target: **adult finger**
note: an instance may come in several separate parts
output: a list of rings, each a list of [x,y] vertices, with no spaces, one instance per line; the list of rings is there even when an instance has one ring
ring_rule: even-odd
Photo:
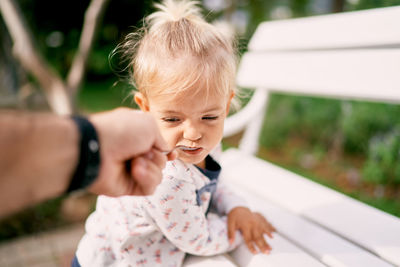
[[[171,152],[167,154],[167,160],[170,161],[171,161],[177,158],[178,154],[178,152],[174,150],[174,151]]]
[[[157,186],[162,180],[162,175],[161,170],[154,162],[142,156],[135,158],[132,162],[132,168],[131,172],[136,186],[134,195],[147,195],[152,194]]]
[[[155,134],[155,139],[153,147],[154,148],[156,148],[152,150],[165,151],[171,151],[171,152],[167,154],[167,160],[170,161],[171,161],[177,158],[178,154],[177,151],[173,150],[172,152],[172,148],[168,147],[167,143],[165,141],[158,130],[157,130]]]
[[[160,169],[163,169],[165,166],[167,159],[166,155],[165,155],[160,151],[156,149],[153,148],[142,156],[146,157],[149,160],[156,164]]]
[[[154,145],[153,146],[154,148],[159,150],[160,151],[170,151],[172,148],[169,147],[166,142],[161,135],[157,127],[157,129],[155,133]]]

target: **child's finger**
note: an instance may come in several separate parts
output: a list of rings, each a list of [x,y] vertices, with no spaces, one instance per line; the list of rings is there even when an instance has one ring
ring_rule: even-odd
[[[276,230],[272,225],[267,222],[264,225],[264,233],[266,233],[270,238],[274,238],[273,237],[272,233],[276,232]]]
[[[235,239],[235,235],[236,229],[234,221],[230,220],[228,220],[228,239],[230,244],[232,244],[233,243]]]
[[[262,225],[264,233],[268,235],[271,238],[273,238],[272,233],[277,231],[276,230],[275,227],[270,224],[261,214],[257,213],[257,215],[262,221]]]
[[[255,243],[261,252],[267,254],[270,252],[271,248],[265,240],[265,239],[262,232],[258,231],[259,230],[254,230],[253,233],[253,238]]]
[[[274,226],[269,223],[268,223],[270,228],[272,232],[276,232],[277,230]]]
[[[275,232],[270,226],[266,225],[263,227],[263,233],[267,234],[269,236],[267,237],[273,238],[273,237],[272,233]]]
[[[245,230],[247,231],[242,231],[243,238],[247,246],[251,253],[256,254],[257,252],[257,251],[254,246],[253,243],[253,239],[249,230]]]
[[[265,227],[269,229],[270,232],[276,232],[276,228],[266,220],[264,219],[265,222],[264,223]]]

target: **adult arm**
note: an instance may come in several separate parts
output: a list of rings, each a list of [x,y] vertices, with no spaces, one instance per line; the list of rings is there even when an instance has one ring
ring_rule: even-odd
[[[35,114],[6,111],[2,111],[0,117],[0,201],[1,205],[0,216],[16,211],[24,207],[42,200],[60,195],[66,190],[75,167],[77,165],[78,145],[79,133],[72,120],[67,118],[49,114]]]
[[[79,134],[77,126],[70,118],[51,114],[37,113],[24,113],[12,111],[0,111],[0,217],[47,199],[64,194],[78,163],[79,145]],[[136,111],[123,108],[92,115],[89,119],[95,127],[99,136],[101,161],[99,176],[88,189],[94,193],[112,196],[129,195],[135,194],[140,195],[152,193],[161,179],[161,170],[164,166],[167,158],[159,151],[168,149],[160,135],[153,120],[149,115]],[[126,162],[131,163],[131,173],[126,172]],[[169,157],[174,158],[175,154]]]

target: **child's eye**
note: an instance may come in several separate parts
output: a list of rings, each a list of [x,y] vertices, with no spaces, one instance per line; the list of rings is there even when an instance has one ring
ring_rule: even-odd
[[[167,118],[162,118],[163,121],[168,122],[176,122],[180,121],[179,118],[173,117],[165,117]]]
[[[214,120],[218,119],[218,116],[205,116],[201,118],[204,120]]]

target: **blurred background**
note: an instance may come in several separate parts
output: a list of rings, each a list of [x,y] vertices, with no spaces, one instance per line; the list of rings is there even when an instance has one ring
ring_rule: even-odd
[[[0,27],[0,108],[48,111],[62,114],[74,112],[90,113],[122,106],[134,107],[130,94],[132,87],[129,83],[126,69],[119,62],[118,54],[110,58],[111,51],[122,41],[126,34],[141,26],[143,17],[154,11],[153,1],[115,0],[74,0],[64,1],[42,0],[1,0]],[[348,101],[279,94],[274,94],[270,99],[261,137],[261,146],[258,156],[275,163],[394,215],[400,217],[400,105],[395,105]],[[225,20],[233,24],[238,37],[240,54],[245,52],[248,41],[261,21],[266,21],[400,5],[400,0],[203,0],[204,13],[208,21]],[[8,217],[0,221],[0,242],[5,242],[14,238],[40,232],[83,221],[94,207],[95,197],[89,194],[80,194],[51,200]],[[236,146],[239,136],[223,140],[225,147]],[[18,50],[17,44],[22,44],[32,48],[30,54]],[[5,3],[10,3],[14,10],[5,9]],[[22,28],[17,28],[15,21],[19,21]]]

